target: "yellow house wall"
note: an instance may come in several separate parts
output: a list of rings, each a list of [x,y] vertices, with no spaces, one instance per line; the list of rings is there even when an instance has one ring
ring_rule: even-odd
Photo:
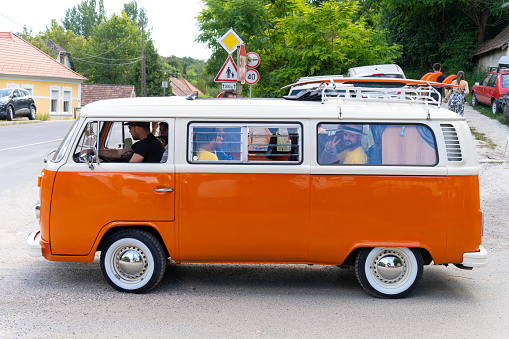
[[[17,87],[24,88],[31,92],[36,104],[38,114],[49,114],[50,118],[65,119],[74,118],[74,108],[81,106],[81,81],[76,80],[74,81],[45,80],[31,79],[0,78],[0,88]],[[50,112],[51,100],[51,90],[59,90],[57,109],[56,112]],[[64,100],[64,91],[70,91],[71,105],[69,113],[63,112]]]

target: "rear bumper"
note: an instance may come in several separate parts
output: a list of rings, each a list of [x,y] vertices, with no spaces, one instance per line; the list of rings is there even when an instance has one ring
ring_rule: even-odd
[[[40,243],[41,237],[40,233],[40,229],[36,229],[36,230],[29,234],[27,238],[27,250],[29,255],[33,257],[42,257],[42,247]]]
[[[463,254],[463,260],[462,265],[466,267],[481,267],[486,266],[488,258],[488,254],[486,249],[481,245],[479,247],[479,251],[477,252],[468,252]]]

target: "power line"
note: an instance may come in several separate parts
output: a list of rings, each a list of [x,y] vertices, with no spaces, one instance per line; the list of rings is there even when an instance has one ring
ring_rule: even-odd
[[[139,57],[135,58],[123,59],[110,58],[106,58],[95,56],[93,56],[89,54],[79,51],[77,51],[69,49],[69,51],[73,52],[74,53],[80,53],[92,58],[95,58],[105,60],[122,61],[129,61],[141,59]]]
[[[112,64],[95,62],[89,60],[72,57],[73,60],[77,60],[85,62],[92,64],[98,65],[115,66],[120,66],[132,64],[139,62],[141,59],[141,57],[134,61],[125,63],[116,64]]]
[[[114,50],[119,47],[127,41],[130,37],[136,33],[136,31],[135,31],[130,35],[123,41],[118,45],[115,47],[105,52],[99,54],[95,56],[91,56],[93,57],[97,57],[99,56],[107,53]]]
[[[1,15],[14,23],[24,28],[26,27],[26,25],[22,25],[15,21],[11,19],[5,15],[1,13],[0,14]],[[29,28],[28,26],[27,28]]]

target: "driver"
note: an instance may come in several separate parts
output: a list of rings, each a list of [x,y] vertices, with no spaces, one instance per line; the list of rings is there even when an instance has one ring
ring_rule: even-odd
[[[161,143],[150,131],[150,122],[143,122],[135,121],[133,122],[128,122],[129,131],[134,140],[140,140],[129,147],[122,149],[101,149],[99,152],[100,156],[110,160],[121,160],[125,161],[129,158],[129,162],[135,162],[139,163],[143,162],[148,163],[159,163],[165,150]]]

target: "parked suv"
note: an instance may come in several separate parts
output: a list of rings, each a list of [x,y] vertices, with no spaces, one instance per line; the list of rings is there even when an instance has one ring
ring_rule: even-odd
[[[474,107],[480,103],[492,106],[492,113],[495,114],[503,110],[502,101],[503,97],[509,92],[509,57],[502,57],[499,61],[499,67],[490,67],[490,69],[481,82],[476,82],[471,91],[472,95],[472,106]]]
[[[388,78],[392,78],[405,79],[406,77],[402,69],[396,64],[384,64],[380,65],[374,65],[362,66],[349,69],[346,77],[367,77]]]
[[[17,116],[23,116],[27,117],[31,120],[34,120],[36,117],[36,106],[35,102],[33,98],[27,90],[20,88],[8,88],[6,89],[0,89],[0,118],[10,121]]]

